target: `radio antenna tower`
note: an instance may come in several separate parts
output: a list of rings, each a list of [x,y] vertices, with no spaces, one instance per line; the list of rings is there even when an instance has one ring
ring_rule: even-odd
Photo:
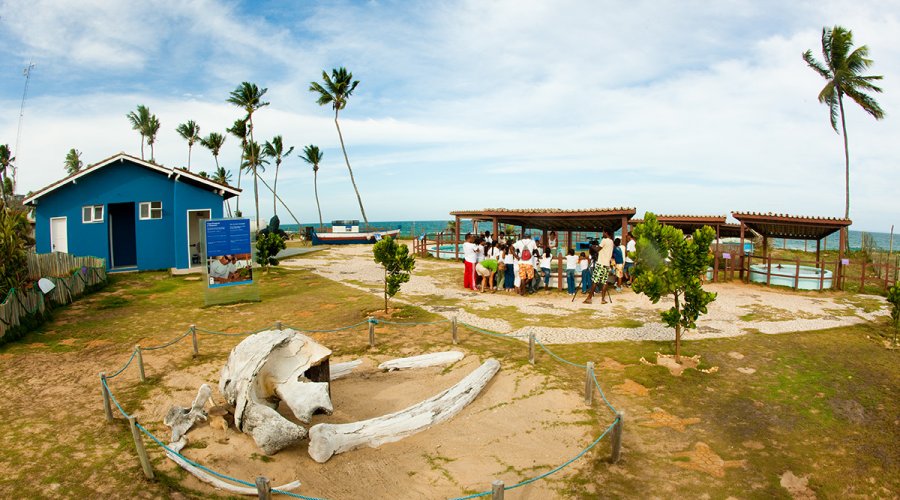
[[[25,77],[25,81],[19,116],[15,149],[15,154],[20,157],[19,150],[25,107],[28,85],[30,80],[31,72],[35,65],[31,60],[28,65],[24,68],[23,73]],[[16,191],[18,166],[13,165],[13,192]]]

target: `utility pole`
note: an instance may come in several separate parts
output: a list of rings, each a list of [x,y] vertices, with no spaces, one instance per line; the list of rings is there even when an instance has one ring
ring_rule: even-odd
[[[25,81],[19,116],[15,149],[14,153],[16,156],[20,156],[19,151],[22,128],[22,122],[23,122],[28,85],[30,80],[31,72],[35,65],[31,60],[22,72],[25,77]],[[13,179],[13,194],[15,193],[17,184],[17,177],[18,167],[14,164],[12,169]]]

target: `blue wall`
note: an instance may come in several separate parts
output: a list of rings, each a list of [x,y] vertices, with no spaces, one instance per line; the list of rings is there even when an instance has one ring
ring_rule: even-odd
[[[39,253],[50,252],[50,217],[67,217],[68,252],[73,255],[102,257],[109,263],[109,217],[107,204],[112,203],[135,202],[135,226],[138,269],[143,270],[189,267],[187,243],[187,209],[210,209],[213,218],[222,218],[223,198],[207,188],[195,186],[137,164],[126,160],[116,161],[59,188],[37,199],[35,208],[36,232],[36,248]],[[161,201],[163,209],[162,219],[139,220],[139,202]],[[82,207],[88,205],[104,205],[104,220],[100,223],[82,223]]]

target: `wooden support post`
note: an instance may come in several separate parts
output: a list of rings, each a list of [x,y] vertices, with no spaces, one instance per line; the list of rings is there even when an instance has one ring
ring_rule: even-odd
[[[136,451],[145,476],[149,480],[154,480],[154,473],[148,456],[146,451],[140,431],[137,426],[137,422],[135,416],[129,416],[128,419]]]
[[[138,364],[139,372],[139,377],[141,382],[145,382],[146,380],[142,355],[141,347],[137,344],[134,349],[136,354],[136,359]]]
[[[275,329],[280,331],[281,330],[283,329],[283,325],[282,321],[276,321],[275,324]]]
[[[199,355],[199,348],[196,327],[194,324],[190,325],[190,329],[192,340],[193,356],[195,357]]]
[[[369,320],[369,347],[375,347],[375,322],[371,317]]]
[[[622,414],[618,413],[616,417],[616,422],[611,432],[611,445],[612,449],[611,451],[610,462],[614,464],[618,462],[620,458],[623,427],[623,421]]]
[[[738,252],[740,269],[739,274],[739,279],[744,280],[744,253],[745,231],[745,226],[743,222],[740,222],[740,246]]]
[[[455,247],[455,260],[459,261],[460,237],[460,220],[459,216],[456,216],[455,221],[455,239],[454,243]]]
[[[717,282],[718,280],[719,263],[720,249],[720,226],[718,223],[716,226],[716,238],[714,255],[715,255],[714,263],[713,282]]]
[[[439,232],[437,236],[436,245],[436,255],[435,255],[437,259],[440,259],[440,255],[441,247],[443,240],[443,232]]]
[[[531,333],[529,336],[529,340],[528,351],[529,362],[533,365],[535,364],[535,334]]]
[[[557,270],[558,284],[558,289],[561,290],[563,289],[563,277],[564,269],[563,258],[562,254],[557,256],[558,266]]]
[[[499,480],[492,481],[492,489],[491,500],[504,500],[504,493],[505,487],[503,481]]]
[[[272,500],[272,495],[269,479],[263,476],[258,476],[255,481],[259,500]]]
[[[585,392],[585,401],[586,405],[591,406],[592,404],[594,385],[594,362],[587,362],[586,367]]]
[[[568,249],[570,248],[574,248],[573,235],[573,233],[570,229],[566,234],[567,238],[566,239],[566,247],[564,253],[566,255],[568,255]]]
[[[458,320],[456,316],[453,316],[451,320],[452,341],[454,345],[458,344]]]
[[[100,373],[101,383],[101,390],[103,398],[104,410],[106,418],[109,423],[113,422],[113,415],[111,407],[110,395],[108,389],[107,381],[105,373]]]
[[[499,221],[497,217],[492,218],[492,238],[494,242],[498,241],[499,229]]]

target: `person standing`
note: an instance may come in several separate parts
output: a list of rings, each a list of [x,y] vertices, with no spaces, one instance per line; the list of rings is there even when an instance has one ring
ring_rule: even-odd
[[[575,252],[574,248],[569,248],[567,254],[565,261],[566,263],[567,289],[568,295],[574,295],[576,291],[575,284],[575,274],[579,259],[575,256]],[[584,254],[582,251],[582,257]]]
[[[625,284],[630,287],[632,282],[632,277],[631,273],[634,266],[634,262],[631,256],[636,250],[636,244],[632,233],[629,230],[627,238],[624,269],[625,279]]]
[[[591,304],[593,295],[598,285],[602,284],[601,293],[601,303],[607,303],[608,291],[609,284],[607,282],[610,272],[610,268],[612,261],[612,256],[614,244],[610,230],[603,230],[603,238],[598,245],[597,259],[594,265],[592,276],[592,284],[584,303]]]
[[[464,263],[464,288],[475,290],[475,267],[477,260],[478,247],[474,242],[474,238],[471,232],[465,235],[465,242],[463,243]]]
[[[586,295],[591,285],[591,277],[590,260],[584,252],[581,252],[578,261],[581,279],[581,292]]]
[[[504,258],[503,256],[505,266],[504,273],[504,290],[509,291],[515,288],[515,280],[516,274],[515,263],[514,248],[510,246],[506,246],[505,249]]]
[[[624,276],[624,259],[625,247],[621,243],[620,237],[614,240],[613,259],[615,268],[616,284],[616,290],[621,290],[621,288]]]

